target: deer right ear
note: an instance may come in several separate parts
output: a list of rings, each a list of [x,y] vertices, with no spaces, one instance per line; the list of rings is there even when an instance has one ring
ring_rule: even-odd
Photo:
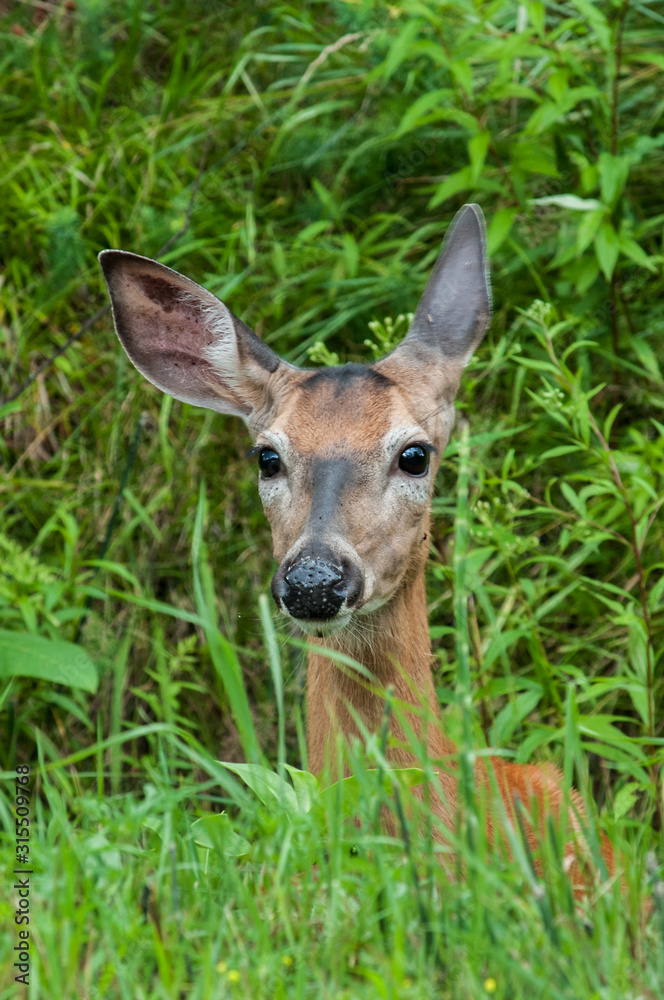
[[[210,292],[171,269],[150,259],[123,251],[105,250],[98,257],[110,294],[116,332],[124,349],[135,366],[147,379],[163,391],[184,402],[247,418],[265,403],[268,377],[282,362],[256,335]]]

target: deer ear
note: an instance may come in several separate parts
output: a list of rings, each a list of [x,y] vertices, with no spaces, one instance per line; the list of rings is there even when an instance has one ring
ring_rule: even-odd
[[[116,332],[131,361],[148,380],[165,392],[185,402],[246,418],[264,403],[268,377],[281,363],[280,359],[216,297],[197,284],[169,268],[150,259],[123,251],[105,250],[98,257],[110,294]]]
[[[491,309],[491,294],[485,246],[485,227],[483,213],[478,205],[470,204],[463,207],[454,218],[447,233],[439,256],[416,311],[408,334],[395,353],[422,355],[431,363],[433,353],[465,366],[484,334],[490,321]]]

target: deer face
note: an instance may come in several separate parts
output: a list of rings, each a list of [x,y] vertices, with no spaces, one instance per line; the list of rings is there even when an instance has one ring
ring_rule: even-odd
[[[414,559],[427,552],[428,514],[435,468],[446,438],[450,407],[439,413],[425,393],[414,399],[406,388],[375,366],[350,366],[307,374],[291,390],[287,404],[257,436],[260,472],[259,487],[262,502],[272,528],[275,556],[280,564],[271,584],[278,607],[292,617],[302,629],[318,635],[329,634],[349,624],[354,615],[367,615],[385,603],[396,590]]]
[[[370,366],[350,365],[319,370],[301,370],[282,361],[216,298],[187,279],[156,262],[119,251],[105,251],[99,256],[111,296],[117,333],[132,362],[155,385],[181,400],[244,417],[254,438],[259,467],[259,492],[271,527],[278,568],[271,585],[277,605],[310,635],[328,635],[349,627],[355,617],[368,616],[390,600],[404,580],[420,569],[426,559],[429,509],[435,472],[453,423],[453,401],[463,367],[487,327],[490,309],[481,212],[468,205],[455,220],[405,340],[386,358]]]

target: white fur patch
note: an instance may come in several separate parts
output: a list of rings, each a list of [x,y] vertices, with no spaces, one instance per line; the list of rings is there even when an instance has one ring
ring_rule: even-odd
[[[233,389],[240,390],[242,383],[242,368],[239,357],[237,346],[236,332],[231,313],[223,303],[218,301],[207,305],[203,305],[201,309],[206,328],[212,338],[212,343],[205,347],[202,352],[203,356],[209,361],[216,372]]]
[[[243,372],[237,347],[237,336],[231,312],[224,304],[209,293],[206,296],[207,302],[200,293],[191,293],[183,289],[177,296],[181,302],[194,308],[203,319],[205,330],[213,342],[203,348],[201,352],[203,357],[208,360],[224,384],[236,391],[240,392],[243,380]]]

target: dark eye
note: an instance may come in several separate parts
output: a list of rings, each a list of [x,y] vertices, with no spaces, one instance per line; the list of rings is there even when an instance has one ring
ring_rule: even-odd
[[[419,445],[410,445],[400,454],[398,465],[401,470],[413,476],[421,476],[425,474],[428,468],[429,462],[429,452],[423,447]]]
[[[272,448],[263,448],[259,454],[259,467],[263,478],[270,478],[280,472],[281,468],[280,456]]]

